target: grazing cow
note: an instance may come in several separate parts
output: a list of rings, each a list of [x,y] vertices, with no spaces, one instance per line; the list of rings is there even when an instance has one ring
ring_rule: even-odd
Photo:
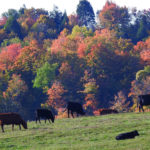
[[[15,113],[0,113],[0,123],[2,130],[3,133],[4,131],[4,125],[8,125],[12,124],[12,130],[14,130],[14,125],[19,125],[19,129],[21,130],[21,124],[26,130],[27,128],[27,123],[23,120],[19,114]]]
[[[144,111],[143,106],[147,106],[150,105],[150,94],[146,94],[148,95],[139,95],[138,97],[137,108],[139,105],[139,113],[142,108],[143,113]]]
[[[75,111],[78,117],[80,113],[80,115],[85,115],[85,112],[84,112],[81,104],[76,102],[68,102],[67,107],[66,106],[68,113],[68,117],[69,119],[69,114],[70,112],[73,118],[74,118],[73,114]]]
[[[139,134],[137,130],[133,130],[135,131],[123,133],[118,135],[117,137],[116,135],[116,140],[121,140],[128,139],[135,138],[135,136],[139,136]]]
[[[40,118],[44,118],[45,120],[45,124],[47,119],[48,119],[49,123],[51,119],[52,123],[54,123],[55,118],[50,110],[46,109],[37,109],[36,112],[36,124],[38,119],[40,124],[41,123],[40,120]],[[49,119],[50,119],[50,120],[49,121]]]
[[[118,113],[118,111],[114,109],[104,108],[100,109],[99,110],[99,114],[102,115],[110,114],[114,113]]]

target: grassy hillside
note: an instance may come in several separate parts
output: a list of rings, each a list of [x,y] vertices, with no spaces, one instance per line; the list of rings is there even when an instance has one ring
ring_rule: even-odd
[[[0,150],[59,150],[116,150],[150,150],[150,113],[125,113],[123,114],[119,114],[100,116],[84,117],[72,119],[73,118],[67,119],[69,118],[63,119],[57,119],[55,123],[53,124],[46,123],[46,125],[43,120],[41,125],[34,122],[28,122],[28,128],[30,129],[19,131],[19,127],[15,126],[15,131],[11,131],[11,126],[5,126],[5,133],[0,132]],[[138,136],[134,139],[119,141],[115,140],[116,135],[120,133],[135,130],[136,128],[139,132],[140,136]]]

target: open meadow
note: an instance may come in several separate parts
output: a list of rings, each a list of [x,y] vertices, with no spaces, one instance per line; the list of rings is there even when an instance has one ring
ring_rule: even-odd
[[[92,116],[86,117],[72,118],[56,119],[54,124],[45,123],[43,119],[41,124],[36,124],[35,121],[28,122],[28,130],[23,129],[20,131],[18,126],[16,126],[14,131],[11,130],[11,126],[4,126],[6,132],[0,134],[0,150],[150,150],[150,112],[144,113],[128,113],[116,114],[100,116]],[[132,131],[133,130],[138,130],[140,136],[136,136],[135,139],[122,140],[118,141],[115,138],[119,133]]]

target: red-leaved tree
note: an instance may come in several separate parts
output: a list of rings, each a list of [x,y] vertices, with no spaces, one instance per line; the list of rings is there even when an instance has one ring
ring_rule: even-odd
[[[17,43],[18,44],[14,43],[16,44],[12,44],[6,47],[2,48],[2,50],[0,54],[0,69],[3,70],[8,69],[6,70],[12,69],[12,67],[16,59],[20,52],[21,46],[20,42],[19,44]]]

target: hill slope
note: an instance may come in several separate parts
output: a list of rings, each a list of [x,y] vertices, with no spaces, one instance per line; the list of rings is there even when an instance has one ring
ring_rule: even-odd
[[[11,131],[11,126],[5,126],[5,133],[1,132],[0,137],[0,149],[3,150],[7,149],[8,150],[15,150],[13,149],[22,150],[65,150],[69,149],[74,150],[129,150],[150,150],[150,113],[123,113],[123,114],[99,116],[85,117],[78,118],[72,119],[73,118],[67,119],[69,118],[63,119],[57,119],[54,124],[49,124],[47,121],[46,125],[43,120],[41,125],[34,122],[28,122],[28,130],[25,130],[19,131],[19,128],[15,126],[15,131]],[[134,139],[120,141],[116,141],[115,138],[119,133],[131,131],[135,129],[139,131],[140,136],[138,136]]]

